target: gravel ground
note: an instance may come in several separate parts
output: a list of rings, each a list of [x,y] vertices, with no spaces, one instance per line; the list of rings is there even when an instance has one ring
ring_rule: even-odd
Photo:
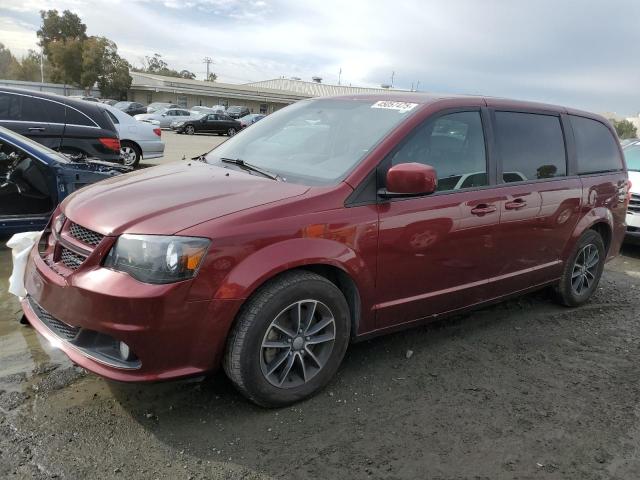
[[[589,304],[576,310],[558,306],[545,291],[423,327],[352,345],[337,378],[318,396],[293,407],[267,411],[245,402],[220,373],[201,382],[174,382],[146,385],[126,385],[104,381],[71,365],[64,356],[42,343],[30,328],[18,326],[16,302],[3,293],[0,304],[0,478],[75,478],[259,479],[266,478],[513,479],[640,479],[640,300],[640,249],[628,249],[607,267],[598,293]],[[6,288],[7,250],[0,250],[0,290]]]

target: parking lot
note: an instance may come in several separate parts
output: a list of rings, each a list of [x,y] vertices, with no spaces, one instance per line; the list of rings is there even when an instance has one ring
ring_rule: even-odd
[[[640,281],[640,248],[624,247],[622,256],[608,264],[598,292],[590,303],[573,311],[555,304],[549,289],[462,316],[351,346],[337,377],[317,396],[292,407],[273,410],[260,409],[243,399],[220,372],[204,380],[135,385],[113,383],[78,369],[28,327],[21,326],[18,301],[6,293],[11,253],[2,246],[0,257],[0,478],[187,478],[420,478],[461,479],[542,478],[559,479],[640,478],[640,372],[640,326],[638,288]],[[142,163],[148,165],[186,158],[208,151],[227,137],[197,135],[191,137],[162,132],[167,145],[164,159]]]
[[[207,152],[229,138],[226,136],[222,136],[203,134],[197,134],[190,136],[175,133],[169,130],[162,130],[162,138],[165,144],[165,149],[164,156],[160,158],[149,160],[142,160],[140,166],[151,166],[177,160],[188,159]]]

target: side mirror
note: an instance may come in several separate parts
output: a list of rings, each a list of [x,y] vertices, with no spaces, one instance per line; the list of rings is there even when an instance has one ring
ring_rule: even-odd
[[[386,189],[380,189],[378,194],[385,198],[429,195],[437,189],[437,174],[434,168],[428,165],[417,163],[402,163],[391,167],[387,172],[386,181]]]
[[[166,117],[167,115],[168,114],[165,113],[161,114],[162,117]]]

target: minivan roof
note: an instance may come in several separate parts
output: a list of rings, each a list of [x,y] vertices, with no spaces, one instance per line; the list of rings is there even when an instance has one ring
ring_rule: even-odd
[[[597,119],[608,123],[608,120],[603,116],[590,112],[562,106],[538,102],[508,99],[506,98],[476,95],[423,93],[419,92],[397,91],[390,91],[383,93],[379,93],[348,95],[344,95],[329,97],[319,97],[317,98],[356,99],[371,101],[388,101],[414,103],[422,105],[427,105],[436,103],[440,101],[469,99],[480,100],[490,107],[496,107],[515,109],[521,108],[529,110],[543,110],[582,116]]]

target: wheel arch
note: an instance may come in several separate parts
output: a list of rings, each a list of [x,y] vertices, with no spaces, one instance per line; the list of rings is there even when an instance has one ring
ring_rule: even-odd
[[[124,143],[132,144],[135,148],[137,148],[140,154],[140,158],[143,159],[143,150],[141,146],[135,141],[127,138],[120,140],[121,144]]]
[[[351,249],[344,244],[327,239],[293,239],[264,248],[246,258],[231,270],[214,295],[215,299],[248,299],[262,285],[285,273],[296,270],[306,270],[317,274],[332,282],[343,294],[348,303],[351,317],[352,337],[358,333],[364,322],[368,323],[370,319],[363,315],[370,310],[367,305],[370,305],[374,286],[374,278],[363,260]]]
[[[613,227],[614,221],[612,212],[608,208],[602,207],[598,207],[591,210],[578,221],[571,237],[567,243],[563,252],[562,260],[565,261],[569,258],[577,242],[584,232],[588,230],[594,230],[601,235],[605,244],[607,258],[610,253],[610,248],[613,237]]]

